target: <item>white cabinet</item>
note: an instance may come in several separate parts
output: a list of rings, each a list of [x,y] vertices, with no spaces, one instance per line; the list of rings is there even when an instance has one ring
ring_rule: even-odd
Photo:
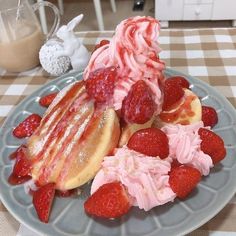
[[[183,21],[212,20],[233,20],[233,26],[236,26],[236,0],[155,0],[155,16],[161,23],[163,27],[168,27],[168,21]]]

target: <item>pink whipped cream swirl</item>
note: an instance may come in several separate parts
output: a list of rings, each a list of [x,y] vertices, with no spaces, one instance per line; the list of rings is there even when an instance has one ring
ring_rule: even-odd
[[[164,131],[168,137],[169,141],[169,152],[170,152],[169,156],[173,159],[177,159],[179,163],[184,164],[188,164],[196,168],[200,171],[202,175],[209,175],[210,169],[213,165],[212,160],[210,156],[201,151],[200,147],[201,141],[200,137],[198,134],[198,129],[204,127],[202,121],[196,123],[189,125],[167,125],[162,128],[162,131]]]
[[[84,74],[84,79],[86,80],[90,72],[103,67],[115,66],[117,69],[119,78],[116,82],[114,91],[113,104],[115,110],[119,110],[121,108],[123,100],[134,83],[141,79],[145,81],[150,87],[153,93],[153,95],[157,108],[157,113],[160,113],[161,109],[162,98],[161,91],[158,84],[164,79],[162,73],[162,72],[165,67],[164,62],[160,61],[158,56],[160,49],[158,45],[158,41],[160,26],[159,22],[155,19],[150,17],[144,17],[136,16],[138,17],[129,18],[123,21],[117,26],[115,34],[110,43],[99,48],[93,53]]]
[[[166,160],[162,160],[156,157],[149,157],[131,150],[124,146],[124,147],[117,149],[114,156],[109,156],[105,157],[100,170],[95,177],[92,184],[91,189],[91,194],[93,194],[98,188],[104,184],[116,181],[120,181],[126,187],[128,192],[130,196],[130,200],[131,204],[147,211],[156,206],[164,204],[170,201],[173,201],[176,195],[172,190],[169,185],[169,178],[168,173],[171,167],[170,165],[170,161]]]

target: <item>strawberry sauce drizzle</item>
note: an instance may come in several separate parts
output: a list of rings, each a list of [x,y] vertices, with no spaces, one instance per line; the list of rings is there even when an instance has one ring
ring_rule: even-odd
[[[178,118],[181,118],[181,121],[177,123],[180,123],[185,125],[189,124],[189,121],[187,119],[187,117],[193,117],[195,114],[195,112],[191,110],[191,104],[194,99],[197,99],[193,96],[188,96],[187,98],[186,96],[186,101],[181,105],[180,106],[176,111],[169,113],[164,113],[164,112],[159,115],[161,120],[168,123],[172,123],[178,120]]]
[[[74,98],[76,98],[76,96],[82,87],[84,83],[82,82],[78,82],[76,83],[75,83],[63,97],[52,109],[47,115],[43,118],[39,127],[35,133],[35,135],[39,136],[42,132],[40,131],[43,131],[43,125],[44,127],[52,115],[56,112],[60,111],[54,119],[54,122],[46,129],[51,130],[54,124],[60,119],[64,112],[64,110],[59,108],[68,107],[73,101]]]
[[[48,157],[44,162],[40,170],[40,173],[38,181],[41,183],[46,183],[48,179],[53,171],[57,166],[57,162],[62,158],[66,149],[71,142],[72,144],[73,139],[81,126],[85,121],[87,119],[87,115],[92,112],[91,111],[87,111],[87,112],[83,114],[78,122],[74,124],[73,128],[68,135],[61,145],[60,149],[58,149],[58,151],[56,146],[53,150],[51,150],[53,154],[49,155],[50,157],[51,158]],[[66,164],[67,166],[67,164],[64,159],[63,169]],[[77,146],[77,143],[75,143],[74,146]],[[57,141],[60,142],[61,138]],[[72,120],[71,120],[70,123],[74,121]],[[77,112],[75,109],[75,113]]]
[[[94,114],[94,115],[90,120],[84,131],[82,135],[78,141],[73,147],[70,154],[67,156],[65,161],[66,165],[64,166],[63,167],[63,171],[61,171],[59,176],[57,180],[59,186],[63,185],[64,180],[66,177],[68,173],[72,163],[73,163],[76,157],[77,159],[79,155],[77,154],[80,153],[82,149],[83,151],[83,144],[86,143],[86,139],[88,139],[91,135],[94,130],[97,130],[100,122],[99,122],[100,120],[98,116]],[[78,146],[80,146],[80,149],[78,149]]]
[[[79,96],[75,98],[69,109],[63,109],[64,107],[60,108],[63,110],[63,116],[58,118],[58,120],[56,119],[52,122],[54,127],[53,130],[45,143],[42,149],[33,159],[33,163],[38,161],[42,159],[46,150],[48,149],[50,145],[55,139],[59,140],[64,134],[65,130],[65,127],[69,124],[71,119],[72,119],[75,112],[76,112],[75,105],[76,103],[78,107],[78,100],[81,100],[81,94],[79,94]],[[55,125],[56,123],[56,127]],[[59,110],[59,107],[58,108]]]

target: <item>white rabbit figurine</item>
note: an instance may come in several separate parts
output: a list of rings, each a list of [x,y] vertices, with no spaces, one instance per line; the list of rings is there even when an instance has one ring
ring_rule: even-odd
[[[57,37],[63,41],[61,46],[63,46],[61,50],[57,50],[55,56],[59,57],[66,56],[70,58],[70,60],[73,71],[77,71],[82,70],[87,66],[89,59],[90,55],[88,51],[85,46],[81,43],[80,39],[75,35],[73,31],[75,27],[79,24],[83,17],[83,14],[80,14],[80,15],[71,20],[67,25],[64,25],[60,27],[56,34]]]

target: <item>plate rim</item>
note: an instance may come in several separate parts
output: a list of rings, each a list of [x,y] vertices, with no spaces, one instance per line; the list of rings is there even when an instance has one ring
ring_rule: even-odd
[[[39,91],[52,85],[54,85],[55,81],[61,81],[59,80],[72,77],[78,81],[82,79],[83,70],[77,72],[70,72],[56,78],[53,78],[52,80],[41,86],[35,91],[24,98],[21,102],[17,104],[7,116],[0,128],[0,138],[4,127],[5,127],[13,115],[15,110],[23,104],[31,97],[36,97]],[[230,112],[233,113],[235,120],[236,118],[236,111],[233,105],[228,101],[226,97],[221,94],[218,90],[204,81],[201,80],[194,76],[189,75],[174,69],[167,67],[166,66],[165,73],[172,75],[174,74],[183,76],[197,84],[203,85],[207,90],[209,89],[214,91],[221,100],[230,108]],[[236,193],[236,178],[235,181],[234,190],[232,185],[232,192],[222,199],[225,201],[221,201],[216,210],[199,220],[197,224],[194,224],[194,226],[188,227],[177,235],[181,235],[189,233],[198,228],[210,220],[222,210]],[[0,191],[0,197],[2,204],[6,207],[8,211],[19,223],[23,224],[33,231],[42,234],[48,234],[46,231],[38,229],[30,225],[27,220],[17,214],[9,205],[7,199],[4,198],[2,191]],[[44,224],[39,221],[39,224],[41,224],[46,228],[48,228],[44,226],[50,225],[48,224]],[[4,144],[0,146],[0,150],[5,146]],[[39,225],[40,229],[42,227]],[[68,235],[67,233],[63,235]]]

